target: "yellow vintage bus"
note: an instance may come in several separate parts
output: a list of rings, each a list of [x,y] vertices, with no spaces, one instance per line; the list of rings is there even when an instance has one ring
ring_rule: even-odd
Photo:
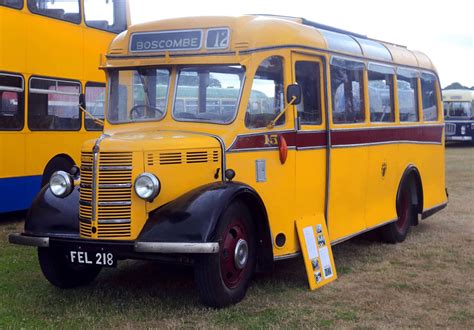
[[[105,75],[99,68],[101,54],[105,54],[112,39],[127,28],[127,2],[123,0],[0,0],[0,209],[0,213],[27,209],[40,188],[48,182],[52,173],[59,170],[67,171],[80,161],[80,147],[84,141],[99,136],[102,126],[89,116],[83,115],[79,109],[81,93],[86,95],[83,104],[94,117],[103,119],[103,112],[105,96]]]
[[[111,45],[103,67],[108,77],[107,113],[104,134],[83,144],[80,171],[73,174],[58,172],[37,197],[26,221],[24,233],[10,235],[10,243],[38,246],[39,262],[46,278],[57,287],[75,287],[92,281],[103,266],[115,266],[119,259],[176,260],[193,264],[198,291],[204,304],[221,307],[241,301],[255,270],[271,270],[274,261],[296,256],[301,253],[294,221],[303,219],[316,224],[321,218],[327,225],[331,243],[335,244],[370,230],[378,229],[384,241],[394,243],[403,241],[412,225],[446,206],[443,123],[440,84],[435,68],[426,55],[406,48],[298,18],[258,16],[202,17],[166,20],[136,25],[117,37]]]

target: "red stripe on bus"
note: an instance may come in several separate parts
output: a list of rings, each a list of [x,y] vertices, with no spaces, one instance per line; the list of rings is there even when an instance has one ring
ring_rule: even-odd
[[[363,129],[351,130],[353,129],[331,131],[331,146],[360,145],[377,143],[400,142],[408,141],[413,142],[442,143],[443,124],[434,126],[390,127]],[[249,150],[256,149],[275,148],[278,146],[272,143],[272,136],[283,135],[287,143],[288,147],[307,148],[317,148],[326,146],[327,134],[325,131],[304,131],[294,132],[285,132],[265,133],[243,136],[238,136],[228,151]]]

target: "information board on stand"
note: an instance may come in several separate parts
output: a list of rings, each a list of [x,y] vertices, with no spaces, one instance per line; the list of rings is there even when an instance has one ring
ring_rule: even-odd
[[[337,275],[325,220],[324,217],[313,216],[297,220],[296,225],[297,231],[305,265],[310,289],[314,290],[337,279]]]

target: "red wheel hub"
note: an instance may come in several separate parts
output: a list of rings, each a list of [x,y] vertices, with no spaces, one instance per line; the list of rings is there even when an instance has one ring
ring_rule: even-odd
[[[234,219],[225,230],[220,258],[221,277],[228,288],[233,288],[237,286],[245,273],[248,257],[247,233],[241,219]]]

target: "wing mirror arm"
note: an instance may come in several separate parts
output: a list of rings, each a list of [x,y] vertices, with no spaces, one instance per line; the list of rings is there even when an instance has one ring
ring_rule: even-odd
[[[296,84],[292,84],[288,86],[287,91],[287,104],[285,108],[271,121],[268,123],[267,128],[270,129],[274,128],[277,122],[291,105],[296,105],[300,103],[301,101],[301,87]]]

